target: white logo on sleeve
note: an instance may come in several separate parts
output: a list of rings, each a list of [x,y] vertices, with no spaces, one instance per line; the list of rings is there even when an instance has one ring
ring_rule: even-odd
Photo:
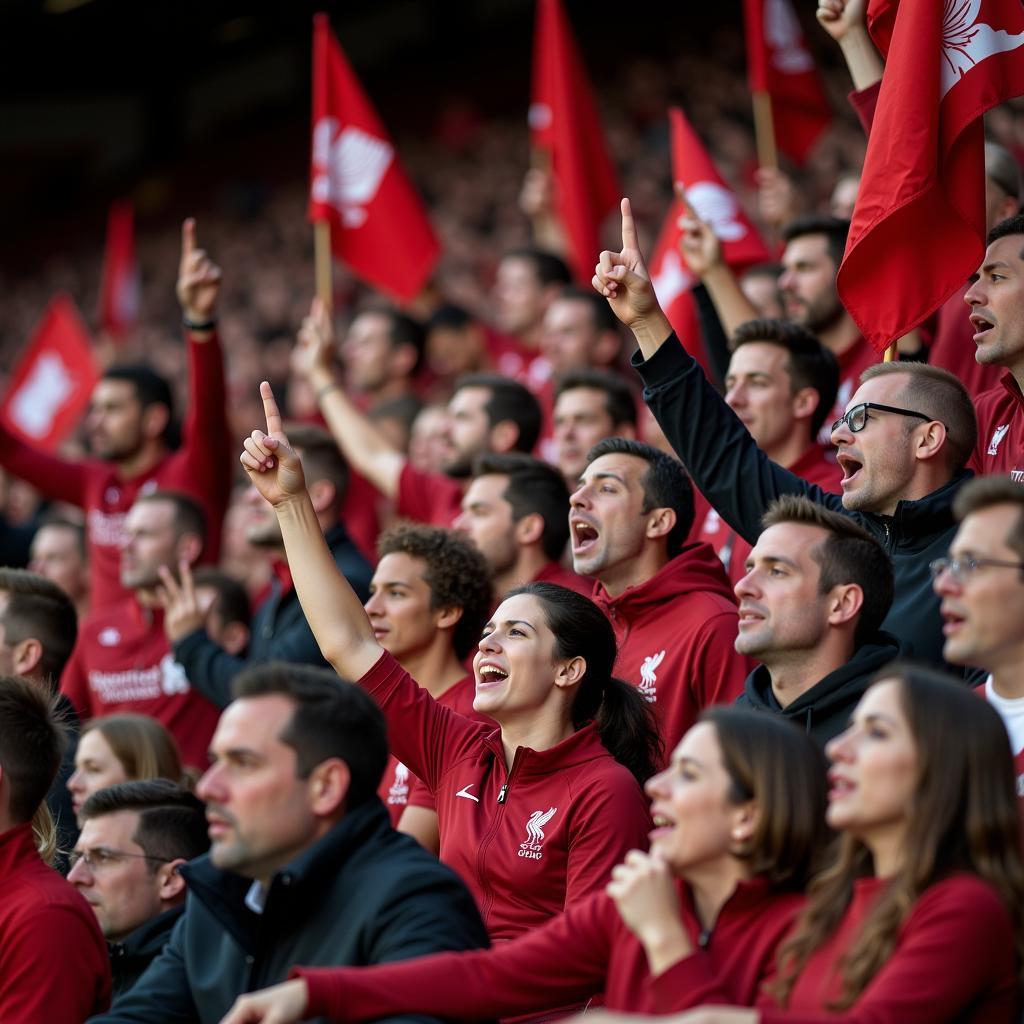
[[[120,644],[121,640],[121,633],[114,627],[106,627],[98,633],[97,640],[100,646],[107,647],[114,647]]]
[[[517,855],[523,858],[538,860],[542,859],[542,845],[545,839],[544,826],[549,823],[558,810],[554,806],[545,811],[533,811],[526,823],[527,841],[521,844]]]
[[[475,784],[468,784],[455,794],[458,797],[464,798],[478,803],[480,802],[478,797],[470,793],[469,791],[473,786]]]
[[[666,649],[645,658],[640,668],[641,681],[638,689],[650,703],[656,703],[657,697],[656,687],[657,681],[656,672],[666,656]]]
[[[988,447],[987,454],[993,456],[997,455],[999,446],[1005,437],[1009,428],[1009,423],[997,427],[993,434]]]
[[[318,121],[314,129],[313,144],[313,163],[315,171],[311,190],[314,201],[328,203],[340,212],[345,227],[359,228],[368,219],[365,207],[373,201],[394,158],[394,148],[387,142],[351,125],[338,134],[339,124],[336,118],[326,117]]]
[[[395,766],[394,780],[388,791],[387,804],[392,805],[404,805],[408,803],[409,785],[409,768],[399,761]]]
[[[161,689],[164,695],[173,696],[187,693],[191,688],[183,667],[175,661],[172,654],[168,653],[162,658],[159,666],[161,674]]]
[[[1024,45],[1024,32],[1014,35],[978,21],[982,0],[945,0],[942,36],[943,58],[941,66],[940,100],[974,67],[993,55],[1014,50]]]

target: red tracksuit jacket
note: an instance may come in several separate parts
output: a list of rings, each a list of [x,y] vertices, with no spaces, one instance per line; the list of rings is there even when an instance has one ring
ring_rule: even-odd
[[[599,581],[592,597],[610,619],[620,648],[614,674],[638,688],[655,709],[667,758],[703,708],[717,703],[732,703],[741,692],[750,669],[747,659],[735,652],[734,643],[739,626],[735,597],[720,561],[708,544],[689,544],[652,578],[612,599]]]
[[[110,1003],[111,981],[108,951],[93,911],[82,896],[64,878],[43,863],[35,849],[31,824],[22,824],[0,834],[0,1020],[7,1024],[80,1024],[85,1018],[105,1010]]]
[[[1024,397],[1013,375],[1007,371],[1003,376],[999,385],[978,397],[975,403],[978,422],[978,442],[970,465],[979,475],[1006,474],[1018,482],[1024,482]]]
[[[184,492],[200,503],[206,514],[208,536],[203,561],[216,562],[220,541],[220,533],[234,475],[235,444],[230,435],[226,415],[227,404],[222,354],[217,337],[200,344],[189,339],[186,346],[189,368],[190,391],[185,412],[181,446],[148,471],[130,479],[121,479],[114,464],[94,459],[68,461],[29,445],[0,426],[0,465],[25,480],[50,499],[68,502],[85,509],[90,563],[90,598],[93,611],[132,596],[120,583],[120,556],[126,515],[139,494],[160,488]]]
[[[611,899],[602,892],[573,907],[538,930],[490,950],[438,955],[366,969],[298,969],[293,973],[308,979],[310,1000],[307,1013],[344,1021],[366,1020],[415,1011],[444,1018],[472,1020],[532,1011],[540,1007],[581,999],[604,987],[604,1009],[623,1012],[666,1013],[688,1009],[724,992],[729,1002],[750,1006],[781,937],[786,934],[803,899],[800,895],[772,893],[763,879],[741,884],[722,908],[712,933],[703,937],[685,885],[678,883],[682,920],[692,940],[703,947],[656,979],[651,978],[644,949],[621,919]]]
[[[434,792],[441,836],[441,859],[460,874],[474,896],[493,940],[509,939],[536,927],[606,884],[613,866],[632,848],[645,848],[650,824],[647,804],[637,780],[604,749],[592,724],[543,752],[520,747],[508,772],[499,731],[441,707],[386,651],[360,682],[385,711],[392,752]]]

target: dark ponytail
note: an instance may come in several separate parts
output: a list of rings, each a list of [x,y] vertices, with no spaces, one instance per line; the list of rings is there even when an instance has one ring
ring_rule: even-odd
[[[614,633],[606,616],[595,603],[572,590],[551,583],[535,582],[512,590],[506,597],[522,594],[536,597],[543,607],[547,624],[555,638],[555,655],[560,658],[585,657],[587,670],[579,685],[571,711],[574,728],[578,729],[594,721],[602,743],[615,759],[631,772],[641,785],[661,768],[663,748],[651,706],[634,687],[611,675],[618,651]]]

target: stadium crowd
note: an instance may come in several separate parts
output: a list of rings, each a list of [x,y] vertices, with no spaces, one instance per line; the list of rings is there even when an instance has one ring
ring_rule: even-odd
[[[201,210],[174,234],[142,236],[144,320],[99,377],[78,439],[53,455],[0,428],[0,1020],[14,1024],[423,1020],[671,1019],[675,1024],[1019,1022],[1024,1005],[1024,231],[1020,113],[1005,105],[987,119],[985,258],[965,287],[882,363],[838,298],[836,281],[883,66],[868,37],[862,0],[818,0],[818,20],[846,61],[853,107],[801,171],[758,171],[740,112],[750,99],[729,69],[709,60],[629,69],[633,86],[610,102],[609,132],[627,191],[587,289],[572,282],[546,171],[524,166],[521,130],[488,124],[410,155],[445,250],[427,293],[401,310],[338,271],[332,309],[312,295],[312,258],[300,186],[278,189],[251,220]],[[700,332],[678,337],[651,284],[650,243],[669,200],[654,158],[666,95],[710,95],[690,110],[726,177],[774,244],[778,262],[735,273],[714,226],[686,202],[678,254],[695,281]],[[55,281],[82,293],[96,277],[88,262],[69,260],[16,291],[0,343],[9,352]]]

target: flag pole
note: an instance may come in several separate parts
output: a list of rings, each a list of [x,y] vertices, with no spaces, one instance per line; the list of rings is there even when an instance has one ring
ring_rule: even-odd
[[[756,146],[759,166],[763,168],[778,168],[778,158],[773,125],[770,93],[766,90],[756,90],[752,94]]]
[[[330,246],[330,223],[326,220],[316,220],[313,225],[314,234],[315,274],[317,296],[324,304],[327,311],[331,311],[333,305],[332,260]]]
[[[898,341],[893,341],[886,349],[884,353],[883,362],[889,362],[896,361],[898,352]]]

